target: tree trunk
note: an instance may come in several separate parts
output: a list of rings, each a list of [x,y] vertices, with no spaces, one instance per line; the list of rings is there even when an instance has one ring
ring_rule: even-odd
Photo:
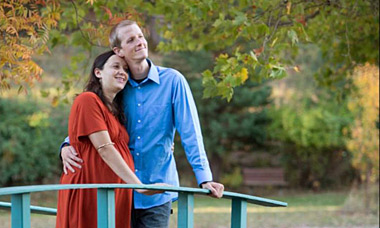
[[[370,184],[371,170],[371,166],[368,166],[366,172],[364,184],[364,204],[366,213],[369,213],[370,211],[370,194],[369,190]]]
[[[223,159],[217,154],[213,154],[213,155],[210,161],[211,164],[210,165],[212,170],[213,176],[213,180],[215,181],[219,181],[221,176],[221,172],[223,169],[223,164],[224,166]]]
[[[160,21],[160,18],[157,16],[150,16],[148,19],[147,23],[146,21],[146,26],[149,32],[148,41],[149,45],[149,49],[154,52],[156,52],[157,45],[158,45],[161,39],[160,36],[157,31],[157,23],[161,22]]]

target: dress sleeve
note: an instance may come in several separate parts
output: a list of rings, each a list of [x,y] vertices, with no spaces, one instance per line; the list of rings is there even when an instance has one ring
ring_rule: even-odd
[[[86,92],[79,95],[75,100],[71,110],[69,121],[69,134],[71,133],[79,141],[80,137],[87,136],[98,131],[107,130],[107,127],[105,119],[104,105],[100,99],[96,94],[90,92]]]

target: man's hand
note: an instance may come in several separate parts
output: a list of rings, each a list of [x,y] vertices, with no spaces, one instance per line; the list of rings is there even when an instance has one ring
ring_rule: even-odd
[[[223,196],[224,186],[224,185],[219,183],[213,182],[207,182],[205,183],[204,183],[200,186],[204,189],[209,189],[211,191],[211,195],[209,196],[216,198],[221,198]]]
[[[62,160],[63,166],[63,170],[65,174],[68,174],[67,168],[68,169],[73,173],[75,173],[73,166],[79,168],[81,168],[81,165],[78,163],[82,163],[84,161],[77,156],[78,155],[74,148],[71,146],[66,146],[62,148],[61,153]]]

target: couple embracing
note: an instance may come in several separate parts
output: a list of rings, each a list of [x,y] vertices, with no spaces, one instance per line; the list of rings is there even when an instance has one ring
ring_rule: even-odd
[[[98,56],[95,60],[84,92],[76,97],[72,106],[69,118],[68,137],[61,148],[61,154],[64,172],[60,180],[61,184],[117,183],[171,185],[179,186],[178,175],[172,149],[175,131],[179,133],[187,158],[193,170],[199,187],[211,190],[211,196],[219,198],[223,195],[224,188],[222,184],[214,182],[204,147],[197,111],[189,86],[182,74],[173,69],[156,66],[148,58],[148,45],[140,28],[134,21],[125,20],[113,27],[109,37],[112,50]],[[168,227],[172,201],[177,198],[177,193],[145,190],[115,189],[116,228],[132,227],[134,228],[151,227],[157,228]],[[96,208],[96,189],[84,189],[82,190],[63,190],[59,191],[56,228],[88,228],[97,227]]]

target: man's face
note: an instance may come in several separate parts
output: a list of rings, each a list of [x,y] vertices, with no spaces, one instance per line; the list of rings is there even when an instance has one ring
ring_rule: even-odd
[[[118,52],[116,52],[120,57],[124,58],[127,63],[129,63],[133,62],[137,60],[145,60],[148,56],[148,51],[147,42],[141,30],[138,25],[134,24],[133,25],[129,25],[121,28],[118,30],[118,35],[121,42],[121,47]]]

